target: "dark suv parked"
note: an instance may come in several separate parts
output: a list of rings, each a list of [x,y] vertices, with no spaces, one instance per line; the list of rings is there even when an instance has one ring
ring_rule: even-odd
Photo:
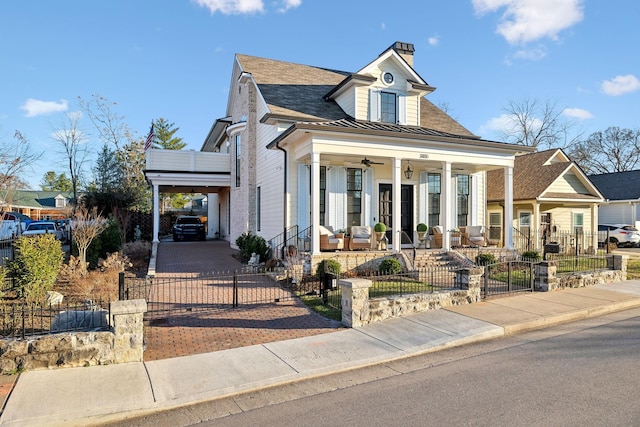
[[[173,227],[173,239],[174,241],[190,239],[205,240],[206,236],[205,225],[203,224],[198,216],[188,216],[184,215],[178,217]]]

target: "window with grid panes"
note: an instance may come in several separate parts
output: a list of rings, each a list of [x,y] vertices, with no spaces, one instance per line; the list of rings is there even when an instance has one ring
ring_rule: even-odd
[[[354,225],[361,225],[362,199],[362,169],[352,168],[347,168],[347,223],[349,226]]]
[[[440,206],[441,184],[441,178],[440,174],[429,173],[428,176],[428,227],[436,226],[440,224]]]

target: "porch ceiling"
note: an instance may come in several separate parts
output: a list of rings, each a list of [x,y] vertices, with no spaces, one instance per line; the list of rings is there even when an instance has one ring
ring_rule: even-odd
[[[148,182],[152,185],[158,185],[159,192],[164,193],[215,193],[219,192],[221,188],[226,188],[230,187],[230,175],[227,173],[198,173],[178,172],[156,171],[144,171]]]
[[[376,168],[390,168],[395,158],[380,156],[360,155],[356,156],[352,155],[321,154],[320,161],[322,165],[340,165],[353,168],[358,167],[366,167],[361,161],[366,157],[371,163],[371,167]],[[451,162],[451,172],[455,174],[467,174],[501,168],[502,166],[491,165],[475,163],[457,162]],[[411,162],[414,171],[442,171],[442,161],[437,160],[419,159],[412,157],[402,158],[402,168],[406,167],[407,161]],[[299,159],[303,162],[310,162],[310,156],[305,156],[305,158]],[[469,161],[474,160],[469,157]]]

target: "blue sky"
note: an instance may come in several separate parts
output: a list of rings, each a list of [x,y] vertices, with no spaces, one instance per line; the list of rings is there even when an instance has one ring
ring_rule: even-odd
[[[614,126],[637,129],[640,106],[640,58],[638,54],[640,3],[635,0],[425,0],[386,2],[379,1],[291,0],[27,0],[0,2],[0,142],[11,141],[16,129],[29,139],[35,150],[46,153],[25,177],[35,190],[46,170],[65,171],[51,135],[58,129],[66,114],[78,110],[76,100],[98,94],[118,104],[115,109],[139,136],[147,134],[151,120],[163,117],[180,128],[178,132],[191,149],[199,150],[214,119],[224,116],[234,53],[241,53],[354,72],[367,64],[397,40],[415,44],[415,69],[436,91],[428,98],[438,105],[446,104],[450,114],[471,131],[487,139],[499,139],[494,129],[504,122],[504,107],[509,100],[535,99],[555,102],[567,119],[575,121],[585,135]],[[87,119],[80,121],[93,153],[100,146]]]

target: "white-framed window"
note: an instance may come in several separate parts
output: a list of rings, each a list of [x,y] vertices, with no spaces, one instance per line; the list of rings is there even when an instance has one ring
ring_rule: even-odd
[[[584,214],[581,212],[573,212],[572,215],[572,228],[574,233],[577,233],[582,234],[584,229],[583,227],[584,219]]]
[[[240,187],[241,183],[241,138],[240,134],[235,135],[236,167],[236,187]]]
[[[63,197],[60,196],[55,198],[55,207],[58,208],[63,208],[67,205],[66,204],[67,199]]]
[[[381,122],[388,123],[397,124],[397,101],[395,93],[387,92],[380,92],[380,112]]]
[[[397,124],[403,125],[407,123],[406,115],[406,96],[402,94],[390,91],[370,90],[369,109],[369,121]]]
[[[532,219],[532,213],[529,211],[520,211],[518,214],[518,229],[523,236],[529,236],[531,231]]]

